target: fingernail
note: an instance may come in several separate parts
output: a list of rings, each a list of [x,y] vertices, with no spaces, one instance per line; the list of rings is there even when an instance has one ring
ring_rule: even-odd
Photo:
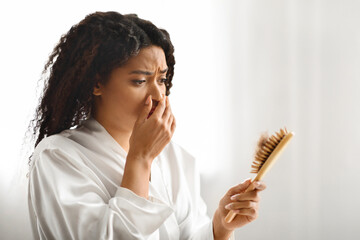
[[[244,183],[252,179],[250,178],[245,179],[242,183]]]
[[[236,199],[236,198],[235,194],[234,196],[233,196],[229,199],[234,200]]]
[[[257,181],[255,182],[254,183],[255,187],[259,187],[261,184],[261,183]]]
[[[229,211],[231,204],[229,204],[225,206],[225,209],[228,209]]]
[[[150,96],[148,96],[146,100],[145,105],[149,105],[151,101]]]

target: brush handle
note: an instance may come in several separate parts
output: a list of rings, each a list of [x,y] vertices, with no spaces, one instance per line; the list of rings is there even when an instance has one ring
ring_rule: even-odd
[[[260,181],[271,168],[277,159],[283,151],[294,135],[294,134],[295,133],[291,132],[284,136],[284,137],[279,143],[267,159],[264,164],[260,169],[260,170],[257,175],[252,181],[252,182],[256,181]],[[229,223],[235,218],[236,214],[232,209],[227,215],[225,218],[225,223]],[[248,188],[245,191],[245,193],[251,191],[255,189],[254,185],[250,184]]]

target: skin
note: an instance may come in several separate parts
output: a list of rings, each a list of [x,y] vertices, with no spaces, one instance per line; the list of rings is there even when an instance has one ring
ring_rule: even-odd
[[[103,86],[100,82],[94,87],[95,105],[94,117],[122,147],[128,153],[121,186],[129,189],[141,197],[148,198],[150,172],[152,162],[170,141],[176,128],[176,120],[172,113],[169,99],[165,95],[166,89],[164,81],[166,77],[167,66],[164,51],[159,46],[150,46],[140,50],[139,54],[130,58],[126,64],[116,69],[111,73],[109,81]],[[228,239],[235,228],[241,227],[257,218],[259,199],[258,192],[265,189],[265,183],[255,181],[256,187],[252,192],[243,193],[250,184],[250,181],[245,181],[229,190],[221,200],[213,218],[213,230],[215,239]],[[230,223],[225,223],[224,218],[231,209],[237,212],[235,219]],[[233,195],[235,199],[230,199]]]

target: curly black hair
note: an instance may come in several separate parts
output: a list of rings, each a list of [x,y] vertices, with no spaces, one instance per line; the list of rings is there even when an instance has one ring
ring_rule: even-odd
[[[67,33],[63,35],[51,54],[43,70],[43,76],[46,75],[42,95],[34,117],[29,126],[32,130],[33,138],[36,139],[35,146],[44,138],[78,125],[80,121],[89,118],[94,107],[93,88],[99,82],[105,85],[112,71],[116,68],[122,66],[131,57],[137,55],[142,48],[153,45],[159,46],[163,49],[168,67],[166,85],[166,95],[170,95],[175,62],[174,49],[167,31],[156,27],[152,22],[140,18],[135,14],[129,14],[123,15],[117,12],[96,12],[86,16],[82,21],[72,27]]]

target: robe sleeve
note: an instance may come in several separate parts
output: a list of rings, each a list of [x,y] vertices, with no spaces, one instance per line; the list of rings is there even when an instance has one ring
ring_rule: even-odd
[[[76,156],[56,148],[54,149],[45,149],[34,156],[34,164],[30,171],[29,184],[30,204],[36,218],[37,231],[41,239],[145,239],[155,232],[174,211],[170,206],[158,199],[154,198],[146,199],[137,195],[128,189],[119,186],[114,196],[110,196],[105,187],[95,174],[80,159],[84,157],[80,154]]]
[[[181,239],[202,240],[214,240],[213,231],[213,225],[212,219],[207,214],[207,207],[205,202],[201,196],[200,185],[200,174],[196,163],[196,159],[190,154],[181,147],[181,159],[184,161],[181,167],[183,171],[184,181],[183,182],[185,186],[182,186],[182,191],[187,193],[182,194],[182,196],[188,196],[188,209],[186,214],[179,214],[184,216],[180,218],[178,219],[180,228],[181,235]],[[229,240],[235,240],[233,233]]]

